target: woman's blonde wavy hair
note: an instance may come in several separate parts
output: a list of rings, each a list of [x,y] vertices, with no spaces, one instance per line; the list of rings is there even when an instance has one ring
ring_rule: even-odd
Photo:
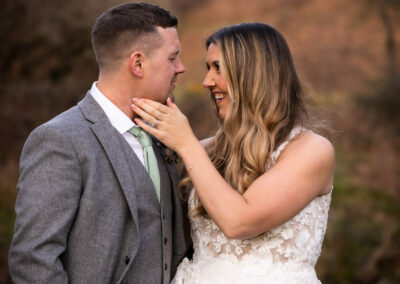
[[[209,157],[218,171],[234,189],[243,194],[254,181],[265,172],[267,163],[272,153],[288,136],[294,126],[307,124],[308,118],[303,91],[296,72],[287,43],[281,34],[274,28],[266,24],[258,23],[244,23],[223,28],[209,37],[206,42],[207,49],[212,43],[218,47],[220,56],[219,60],[223,76],[227,81],[230,99],[230,106],[224,119],[220,119],[220,126],[215,136],[206,147]],[[203,206],[200,204],[190,212],[191,216],[207,215]],[[191,178],[187,175],[180,184],[185,188],[191,187]],[[217,107],[214,96],[210,95],[217,114]]]

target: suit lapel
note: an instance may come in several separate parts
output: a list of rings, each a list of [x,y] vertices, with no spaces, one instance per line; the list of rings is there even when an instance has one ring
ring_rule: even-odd
[[[117,177],[120,183],[121,187],[131,211],[133,217],[136,224],[138,224],[137,209],[137,204],[135,190],[137,188],[136,184],[135,179],[130,173],[129,168],[130,166],[122,150],[122,146],[117,136],[118,134],[115,129],[111,129],[105,130],[104,125],[97,123],[92,125],[92,129],[95,134],[102,145],[106,154],[107,155]]]
[[[142,185],[138,181],[140,177],[131,176],[129,169],[130,166],[124,153],[118,136],[119,134],[111,124],[103,111],[89,93],[88,93],[84,99],[78,105],[82,111],[83,114],[88,121],[92,123],[91,128],[93,132],[98,139],[104,150],[114,170],[114,172],[121,186],[123,194],[124,194],[131,212],[135,224],[138,230],[137,201],[135,191],[137,187]],[[136,163],[142,164],[137,159]]]

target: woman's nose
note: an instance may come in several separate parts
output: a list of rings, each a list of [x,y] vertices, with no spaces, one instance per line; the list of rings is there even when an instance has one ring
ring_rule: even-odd
[[[215,82],[210,73],[211,72],[208,72],[205,77],[203,81],[203,85],[206,89],[207,88],[211,87],[215,85]]]

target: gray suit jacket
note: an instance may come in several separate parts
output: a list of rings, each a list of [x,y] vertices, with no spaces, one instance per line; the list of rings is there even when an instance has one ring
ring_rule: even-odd
[[[79,104],[37,128],[30,135],[24,146],[21,156],[16,207],[16,219],[14,236],[9,253],[9,265],[11,277],[15,283],[124,283],[133,281],[139,283],[168,283],[186,250],[183,233],[180,201],[176,193],[178,177],[174,164],[165,161],[162,157],[162,146],[159,142],[154,147],[158,156],[159,164],[165,171],[162,187],[172,194],[162,193],[162,206],[156,200],[153,184],[141,163],[130,149],[122,136],[117,132],[95,100],[88,94]]]

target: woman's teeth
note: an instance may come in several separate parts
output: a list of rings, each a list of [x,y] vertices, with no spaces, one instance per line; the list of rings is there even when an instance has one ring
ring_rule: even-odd
[[[224,98],[226,96],[222,94],[215,94],[215,98],[216,100],[220,100]]]

